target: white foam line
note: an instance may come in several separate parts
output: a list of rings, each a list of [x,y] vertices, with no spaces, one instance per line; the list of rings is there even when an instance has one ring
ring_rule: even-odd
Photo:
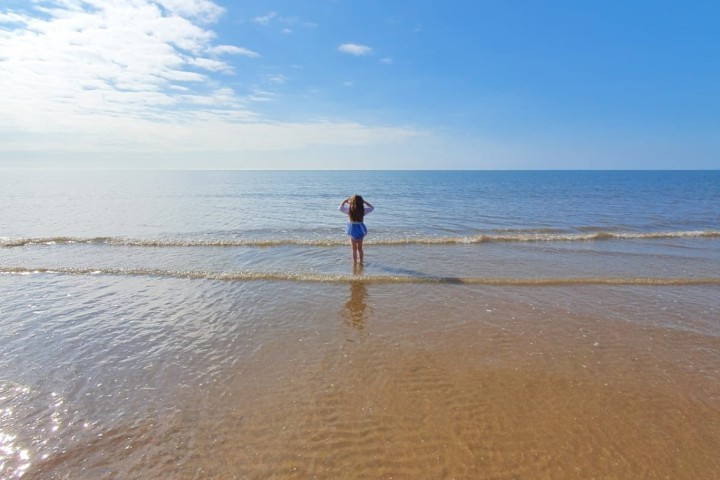
[[[431,284],[458,284],[500,286],[568,286],[591,285],[628,285],[663,286],[720,285],[720,278],[712,277],[693,278],[669,277],[564,277],[544,278],[496,278],[429,276],[356,275],[253,271],[231,272],[178,271],[157,269],[73,268],[62,267],[55,268],[1,267],[0,273],[20,275],[45,274],[131,276],[140,276],[246,282],[255,281],[275,281],[325,283],[354,283],[377,284],[402,283]]]
[[[494,234],[454,237],[428,237],[385,239],[368,239],[365,244],[381,246],[425,245],[463,245],[489,243],[566,242],[582,242],[604,240],[643,240],[692,238],[705,239],[720,238],[720,230],[701,230],[699,231],[640,232],[597,232],[584,234],[526,233]],[[37,238],[8,238],[0,239],[0,246],[6,248],[45,245],[60,246],[64,245],[87,244],[134,247],[252,247],[265,248],[285,246],[328,247],[344,246],[347,242],[343,235],[335,239],[235,239],[201,240],[163,239],[138,239],[119,237],[59,237]]]

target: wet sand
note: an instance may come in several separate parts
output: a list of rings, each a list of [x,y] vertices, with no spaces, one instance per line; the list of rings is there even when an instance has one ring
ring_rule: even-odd
[[[327,285],[262,282],[244,285],[167,279],[160,300],[156,289],[126,308],[139,309],[147,301],[162,302],[167,323],[118,325],[120,329],[148,330],[124,346],[140,359],[126,368],[88,373],[91,367],[61,348],[56,355],[70,357],[65,366],[93,378],[61,394],[67,408],[58,410],[58,431],[44,434],[57,448],[29,447],[31,457],[23,478],[451,478],[505,479],[524,478],[717,478],[720,474],[720,341],[716,287],[487,287],[452,285]],[[28,407],[28,417],[52,417],[28,406],[48,404],[40,389],[34,397],[5,385],[4,396]],[[110,292],[141,291],[135,283],[130,290],[115,282],[138,282],[142,280],[99,277]],[[112,342],[101,338],[96,318],[93,349],[109,349]],[[220,296],[234,303],[225,311],[215,303]],[[182,301],[177,294],[192,288],[195,294]],[[18,431],[17,445],[31,434]],[[184,333],[182,348],[176,346],[179,331]]]

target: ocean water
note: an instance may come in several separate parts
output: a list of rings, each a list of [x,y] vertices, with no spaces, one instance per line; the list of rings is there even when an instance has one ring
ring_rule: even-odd
[[[720,476],[720,333],[720,171],[616,172],[315,172],[0,172],[0,478],[711,478]],[[360,193],[377,208],[366,218],[365,263],[353,266],[338,203],[349,194]]]
[[[363,194],[379,208],[365,221],[370,229],[365,248],[370,253],[364,271],[364,281],[391,281],[451,278],[525,280],[548,280],[582,277],[600,280],[650,278],[702,280],[714,278],[717,270],[717,245],[720,238],[720,173],[714,172],[112,172],[35,172],[3,174],[2,202],[5,207],[0,225],[4,269],[19,272],[50,269],[70,273],[105,272],[115,274],[124,271],[155,276],[186,276],[246,279],[347,280],[348,273],[344,219],[335,207],[352,191]]]

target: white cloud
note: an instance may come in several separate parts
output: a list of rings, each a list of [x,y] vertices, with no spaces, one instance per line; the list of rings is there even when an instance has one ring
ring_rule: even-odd
[[[214,55],[231,54],[243,56],[252,58],[256,58],[260,56],[258,53],[243,47],[239,47],[232,45],[220,45],[216,46],[210,47],[207,50],[208,53]]]
[[[192,65],[201,69],[218,72],[229,72],[233,70],[224,62],[219,61],[214,59],[204,58],[189,58],[187,61],[188,65]]]
[[[25,142],[17,138],[4,141],[3,149],[16,152],[54,152],[67,150],[68,140],[75,146],[74,152],[89,152],[162,153],[168,155],[183,152],[234,152],[252,150],[264,151],[308,148],[313,145],[345,146],[350,145],[389,144],[407,141],[423,134],[415,129],[402,127],[376,127],[350,122],[317,121],[308,123],[248,122],[249,118],[209,112],[181,123],[160,123],[149,120],[121,118],[111,121],[106,117],[86,116],[84,122],[46,136],[42,142]]]
[[[267,25],[271,22],[270,21],[277,17],[277,13],[273,11],[263,16],[260,16],[253,18],[253,22],[257,23],[261,25]]]
[[[214,19],[223,12],[221,8],[206,0],[137,0],[127,1],[101,0],[65,0],[38,4],[43,14],[34,17],[25,16],[16,28],[0,30],[0,108],[5,123],[13,122],[16,126],[30,124],[37,109],[56,114],[44,120],[49,124],[63,124],[71,116],[103,111],[133,117],[163,116],[168,120],[173,114],[168,108],[186,103],[187,96],[180,96],[179,89],[189,90],[194,99],[207,95],[208,101],[192,101],[196,104],[213,103],[215,88],[210,74],[214,72],[232,72],[231,65],[215,57],[222,54],[234,54],[249,57],[259,56],[256,52],[233,45],[213,45],[215,34],[197,23]],[[240,100],[229,98],[225,108],[246,109]],[[4,19],[18,20],[16,13],[0,12]]]
[[[10,24],[14,23],[25,24],[29,19],[29,17],[12,12],[2,13],[0,11],[0,23]]]
[[[199,20],[203,22],[209,23],[217,21],[224,12],[223,8],[208,0],[156,0],[160,5],[172,14]]]
[[[380,59],[380,61],[381,63],[389,65],[393,63],[393,59],[388,57],[387,57]]]
[[[364,56],[372,54],[372,48],[368,46],[364,45],[349,43],[339,45],[338,50],[341,52],[351,54],[357,56]]]
[[[244,100],[249,103],[261,103],[270,102],[275,100],[275,95],[274,93],[262,90],[256,88],[249,94],[244,97]]]
[[[297,17],[290,17],[280,16],[276,11],[271,11],[264,15],[255,17],[251,21],[263,26],[267,26],[275,22],[290,26],[298,26],[308,28],[316,28],[318,24],[308,21],[303,20]],[[294,33],[291,28],[283,28],[280,33],[287,34]]]
[[[274,74],[272,75],[268,75],[266,78],[269,83],[279,84],[283,84],[287,82],[288,78],[285,75],[281,74]]]
[[[67,151],[67,159],[80,152],[122,157],[119,152],[155,152],[160,157],[175,153],[207,151],[226,152],[248,149],[304,148],[309,145],[353,145],[376,142],[398,142],[418,134],[415,129],[402,127],[375,127],[349,122],[314,121],[305,123],[273,122],[252,110],[263,103],[278,100],[274,93],[261,90],[236,91],[221,82],[234,72],[231,64],[226,62],[224,55],[257,58],[259,54],[244,47],[217,43],[216,34],[204,24],[218,19],[224,10],[207,0],[36,0],[35,9],[22,14],[0,7],[0,127],[0,167],[20,152],[59,155]],[[266,77],[269,83],[280,84],[288,80],[283,74]]]

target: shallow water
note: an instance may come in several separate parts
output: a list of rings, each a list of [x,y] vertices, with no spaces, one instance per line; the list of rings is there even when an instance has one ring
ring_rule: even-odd
[[[658,477],[713,478],[720,470],[716,452],[720,445],[720,343],[717,321],[720,316],[715,287],[485,287],[454,285],[321,284],[290,282],[221,282],[191,279],[35,274],[0,277],[3,310],[2,405],[4,476],[35,478],[118,478],[138,477],[223,478],[517,478]]]
[[[671,172],[629,173],[491,174],[361,173],[368,199],[379,209],[367,218],[369,234],[364,268],[352,268],[337,206],[345,172],[251,172],[93,173],[3,172],[5,188],[0,255],[0,478],[716,478],[720,470],[720,293],[719,182],[707,182],[718,176]],[[277,206],[291,203],[303,191],[310,209],[297,216]],[[410,203],[434,221],[416,222]]]

